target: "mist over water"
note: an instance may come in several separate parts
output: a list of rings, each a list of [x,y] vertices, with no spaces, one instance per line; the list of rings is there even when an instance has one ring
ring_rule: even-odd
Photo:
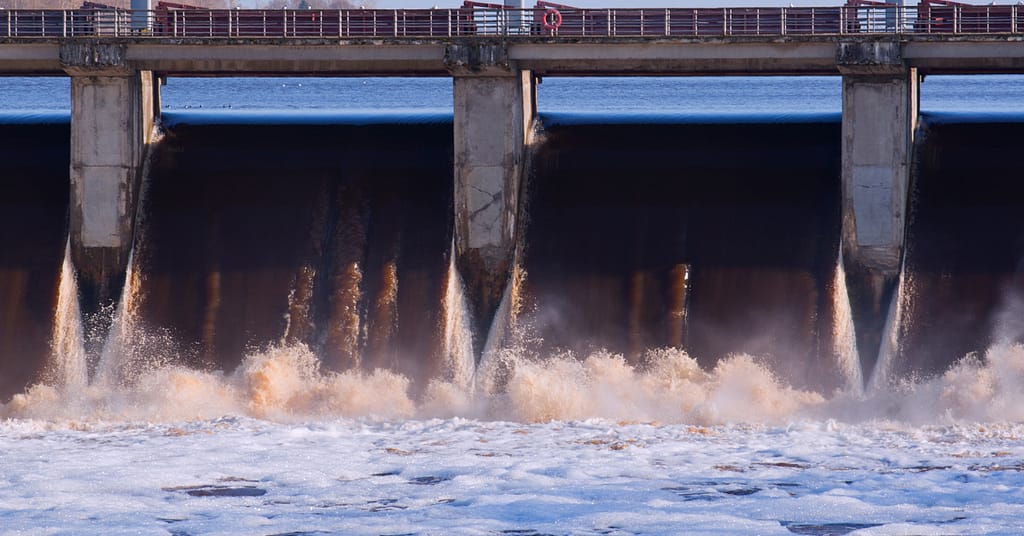
[[[1018,420],[1024,374],[1017,247],[1022,233],[1011,148],[1021,142],[1023,120],[928,116],[915,171],[905,278],[899,284],[878,369],[861,371],[839,254],[839,122],[826,104],[812,113],[710,113],[545,113],[525,187],[515,276],[479,367],[473,354],[462,277],[452,263],[451,123],[443,102],[424,111],[288,113],[187,111],[201,106],[172,104],[148,171],[130,273],[110,331],[96,340],[77,311],[74,275],[59,231],[4,237],[7,251],[47,250],[41,268],[3,265],[4,334],[2,376],[10,400],[0,412],[9,417],[175,421],[237,414],[282,421],[358,415],[392,419],[460,416],[532,422],[602,418],[620,421],[710,424],[741,422],[779,424],[797,419],[892,420],[927,422]],[[7,202],[26,219],[66,203],[65,168],[36,166],[31,173],[57,178],[7,179]],[[49,147],[67,127],[46,121],[30,147]],[[31,298],[23,294],[25,277],[43,277]],[[603,81],[593,81],[584,90],[601,94]],[[28,128],[14,119],[0,131]],[[813,89],[828,95],[830,80]]]

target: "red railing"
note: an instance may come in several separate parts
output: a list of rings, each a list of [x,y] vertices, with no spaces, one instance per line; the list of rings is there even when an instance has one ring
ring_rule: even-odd
[[[199,9],[165,2],[153,11],[133,11],[110,8],[63,10],[0,10],[0,38],[62,38],[102,36],[148,38],[433,38],[476,36],[544,36],[554,38],[759,36],[873,34],[1016,34],[1024,32],[1024,9],[1017,5],[976,6],[941,0],[923,0],[916,6],[898,7],[868,0],[857,0],[845,6],[825,7],[691,8],[648,9],[580,9],[543,1],[530,10],[509,9],[473,1],[458,9],[243,10]]]

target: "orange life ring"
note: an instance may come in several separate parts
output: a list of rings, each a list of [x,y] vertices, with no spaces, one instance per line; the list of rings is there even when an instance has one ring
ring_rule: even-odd
[[[545,29],[553,31],[558,29],[562,23],[562,15],[557,9],[549,8],[546,11],[542,19],[542,24]]]

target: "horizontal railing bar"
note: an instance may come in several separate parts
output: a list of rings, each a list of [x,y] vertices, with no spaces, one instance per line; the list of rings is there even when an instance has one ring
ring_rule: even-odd
[[[149,38],[414,38],[534,36],[552,38],[570,38],[774,36],[877,34],[1018,34],[1024,31],[1024,12],[1014,5],[951,5],[925,1],[915,6],[860,6],[687,8],[533,9],[492,8],[418,9],[267,10],[253,9],[163,9],[139,11],[117,9],[29,10],[0,10],[0,38],[62,38],[103,36]]]

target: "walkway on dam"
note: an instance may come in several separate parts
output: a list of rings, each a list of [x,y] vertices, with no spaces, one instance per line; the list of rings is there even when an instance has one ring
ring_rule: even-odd
[[[471,72],[495,66],[530,71],[539,76],[572,75],[839,75],[841,65],[860,62],[859,58],[842,56],[842,44],[897,44],[895,61],[924,74],[1024,73],[1024,13],[1018,5],[975,6],[930,0],[908,8],[861,2],[857,4],[832,7],[641,9],[572,9],[541,2],[534,9],[479,8],[400,10],[227,10],[162,8],[150,11],[92,9],[0,11],[0,74],[64,75],[70,66],[105,70],[112,65],[170,75],[447,76],[465,64]]]
[[[806,7],[709,7],[584,9],[539,0],[535,8],[518,9],[471,1],[456,9],[271,9],[202,9],[160,1],[154,10],[99,9],[99,4],[87,4],[90,8],[59,10],[10,10],[0,13],[0,37],[55,37],[240,38],[367,38],[524,37],[567,39],[586,37],[640,37],[657,38],[745,36],[810,36],[882,34],[917,35],[1014,34],[1024,30],[1024,12],[1019,5],[972,5],[942,0],[926,0],[909,7],[865,0],[853,0],[842,6]]]

